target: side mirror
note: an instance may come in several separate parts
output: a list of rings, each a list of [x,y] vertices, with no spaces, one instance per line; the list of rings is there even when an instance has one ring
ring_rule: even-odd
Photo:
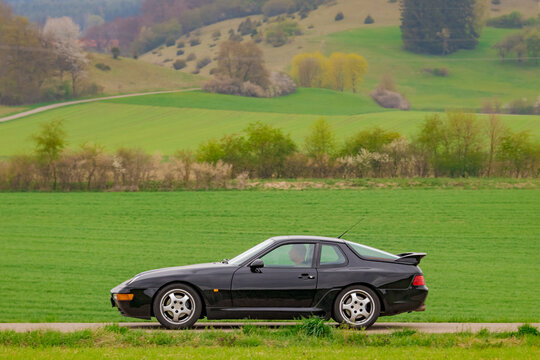
[[[250,265],[251,271],[254,272],[260,272],[260,269],[264,267],[264,263],[262,259],[255,259]]]

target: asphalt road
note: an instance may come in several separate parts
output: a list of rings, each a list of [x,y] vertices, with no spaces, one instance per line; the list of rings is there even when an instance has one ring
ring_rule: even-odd
[[[429,333],[455,333],[468,331],[473,332],[477,332],[483,329],[487,329],[491,332],[500,332],[515,331],[523,323],[417,323],[395,322],[381,322],[372,326],[367,332],[375,334],[380,333],[390,333],[397,330],[412,329],[422,332]],[[107,323],[0,323],[0,331],[12,330],[18,332],[22,332],[38,330],[54,330],[64,332],[69,332],[87,329],[94,329],[102,327]],[[209,328],[229,331],[240,328],[245,324],[249,324],[257,326],[266,326],[272,328],[277,328],[289,326],[294,326],[296,322],[251,322],[247,323],[241,322],[200,322],[195,324],[194,329],[188,331],[203,331]],[[126,327],[133,329],[158,330],[166,330],[159,323],[153,322],[138,322],[136,323],[119,323],[119,326]],[[540,323],[532,323],[531,325],[540,329]]]
[[[57,103],[40,107],[30,110],[19,113],[6,117],[0,118],[0,122],[4,122],[17,119],[38,113],[70,105],[86,103],[99,101],[106,100],[148,95],[161,94],[198,90],[201,88],[190,88],[192,89],[187,89],[167,91],[161,91],[120,95],[97,98],[88,99]]]

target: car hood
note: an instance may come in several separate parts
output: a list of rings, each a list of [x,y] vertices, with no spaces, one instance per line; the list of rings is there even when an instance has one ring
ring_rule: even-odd
[[[231,265],[226,263],[217,262],[213,263],[207,263],[190,265],[171,267],[164,268],[151,270],[140,273],[134,276],[132,280],[140,280],[144,279],[170,275],[177,274],[194,274],[202,271],[209,270],[217,270],[220,268],[229,268],[234,265]]]

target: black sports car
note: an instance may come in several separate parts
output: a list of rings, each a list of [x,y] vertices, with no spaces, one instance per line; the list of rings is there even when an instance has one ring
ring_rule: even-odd
[[[119,285],[111,290],[111,303],[125,316],[150,320],[153,315],[165,327],[175,329],[190,327],[200,318],[205,316],[209,319],[237,319],[246,318],[269,319],[287,319],[316,315],[360,328],[368,328],[380,317],[406,312],[426,310],[424,302],[428,292],[422,272],[417,265],[425,253],[406,253],[395,255],[373,248],[337,238],[306,236],[272,237],[230,260],[213,263],[158,269],[141,273]]]

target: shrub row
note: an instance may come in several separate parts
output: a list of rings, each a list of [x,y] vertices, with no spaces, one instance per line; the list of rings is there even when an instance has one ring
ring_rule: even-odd
[[[250,124],[241,135],[227,135],[219,139],[210,140],[200,145],[196,152],[182,151],[166,159],[157,154],[151,155],[137,149],[120,149],[113,154],[105,153],[100,146],[84,145],[77,151],[64,149],[66,136],[61,123],[57,121],[43,126],[43,131],[35,136],[36,152],[32,155],[19,155],[0,161],[0,190],[22,191],[45,190],[71,191],[76,190],[167,190],[184,189],[243,188],[248,178],[327,178],[438,177],[494,176],[501,177],[538,177],[540,173],[540,143],[532,141],[529,132],[512,133],[496,116],[491,116],[488,122],[481,121],[473,114],[452,112],[443,117],[437,114],[428,117],[412,141],[398,133],[376,128],[358,132],[339,144],[331,127],[325,119],[318,120],[313,126],[302,148],[280,129],[259,123]]]

